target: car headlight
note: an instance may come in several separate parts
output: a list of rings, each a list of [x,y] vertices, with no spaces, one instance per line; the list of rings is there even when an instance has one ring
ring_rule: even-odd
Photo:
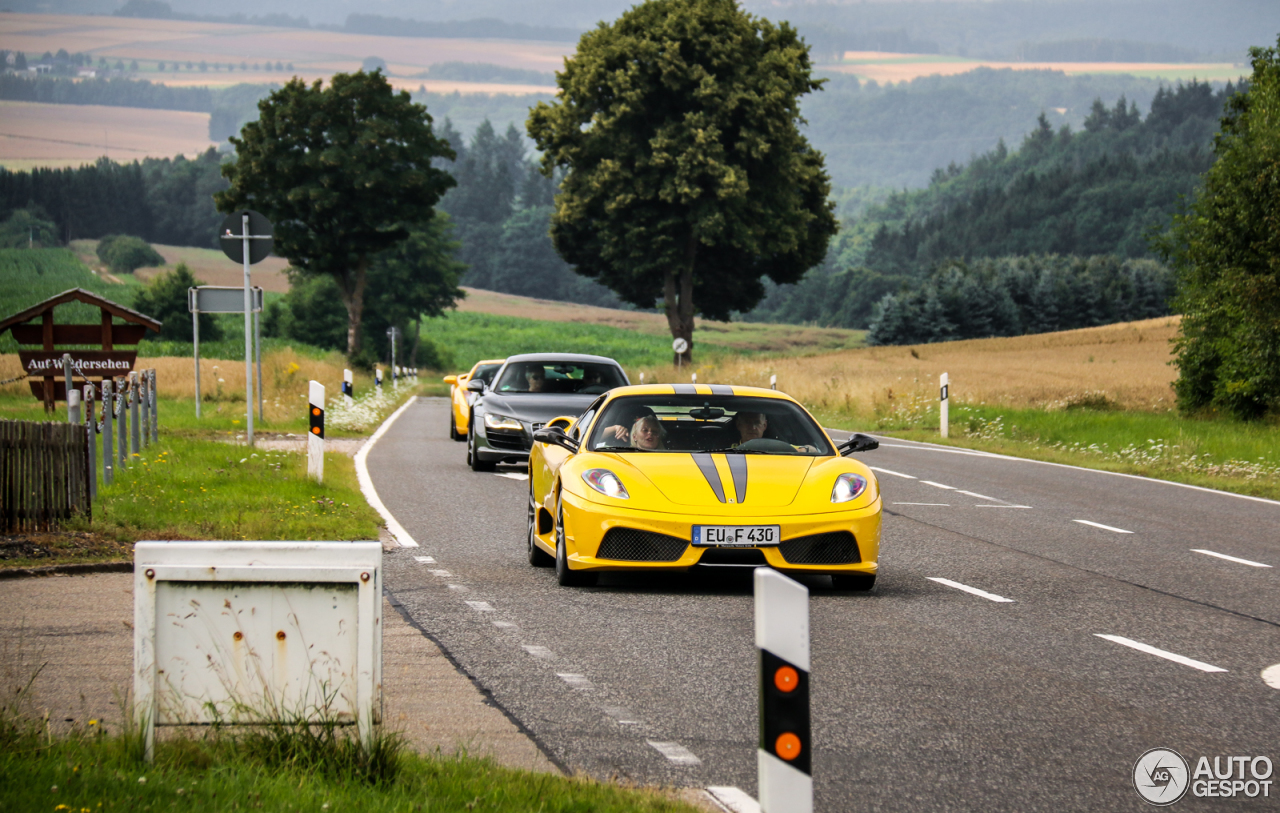
[[[591,469],[582,473],[582,478],[591,488],[604,495],[620,499],[629,499],[629,494],[617,476],[611,471],[604,469]]]
[[[487,429],[518,431],[522,431],[523,427],[519,421],[513,418],[501,415],[486,412],[484,415],[484,422]]]
[[[864,493],[868,485],[867,480],[859,475],[851,473],[846,473],[838,476],[830,497],[832,503],[844,503],[852,500]]]

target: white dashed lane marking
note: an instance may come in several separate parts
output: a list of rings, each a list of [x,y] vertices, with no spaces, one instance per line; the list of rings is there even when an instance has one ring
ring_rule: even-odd
[[[675,742],[663,742],[647,740],[648,744],[662,754],[669,761],[677,765],[695,766],[702,764],[700,759],[683,746]]]
[[[761,808],[758,802],[743,791],[736,787],[726,786],[714,786],[705,788],[715,801],[732,813],[761,813]]]
[[[972,492],[963,490],[957,490],[957,493],[966,495],[974,498],[996,502],[1002,502],[1001,500]]]
[[[1280,664],[1276,664],[1265,669],[1261,672],[1261,676],[1264,682],[1272,688],[1280,690]]]
[[[456,584],[448,584],[447,587],[450,590],[461,592],[469,592],[470,588],[464,585]]]
[[[1200,549],[1190,549],[1194,552],[1248,566],[1260,568],[1271,568],[1271,565],[1240,558],[1208,550]]]
[[[624,707],[614,706],[601,706],[603,711],[621,725],[638,725],[641,721],[628,709]]]
[[[1127,530],[1118,528],[1090,521],[1086,520],[1076,519],[1072,521],[1074,522],[1101,529],[1117,533],[1126,534],[1131,534],[1134,532]]]
[[[921,503],[911,502],[896,502],[892,505],[922,506],[946,507],[950,507],[950,504]]]
[[[522,645],[522,647],[527,653],[536,658],[542,660],[551,660],[555,658],[554,653],[546,647],[534,645]]]
[[[591,690],[595,687],[588,678],[581,674],[569,673],[555,673],[563,680],[574,689],[585,690]]]
[[[452,575],[450,571],[442,569],[429,569],[428,573],[429,572],[433,575],[442,578],[450,578]]]
[[[873,466],[869,466],[870,469],[877,472],[906,479],[918,479],[911,475],[898,472]]]
[[[1123,637],[1104,634],[1095,634],[1097,637],[1152,655],[1206,672],[1226,672],[1229,670],[1203,662],[1192,659]]]
[[[524,481],[528,480],[528,473],[504,472],[501,473],[496,473],[495,476],[513,480]]]
[[[485,601],[466,601],[465,603],[473,609],[479,612],[494,612],[495,608]]]
[[[930,485],[934,487],[946,490],[956,490],[955,488],[948,485],[943,484],[931,481],[923,480],[919,482]]]
[[[1012,603],[1014,600],[994,594],[957,582],[948,579],[937,577],[926,577],[930,580],[961,591],[998,603]]]
[[[415,556],[414,559],[418,562],[424,564],[433,564],[437,562],[433,557],[429,556]]]
[[[493,620],[491,623],[496,627],[508,631],[514,631],[518,630],[518,626],[511,622],[503,620]]]
[[[994,504],[976,504],[974,508],[990,508],[999,509],[1003,508],[1022,509],[1029,509],[1033,506],[1024,505],[1002,504],[998,505]]]

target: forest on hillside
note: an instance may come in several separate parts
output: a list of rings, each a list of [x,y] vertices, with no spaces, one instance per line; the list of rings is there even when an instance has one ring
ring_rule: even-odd
[[[927,189],[897,193],[845,223],[825,262],[794,286],[771,287],[763,302],[743,318],[750,320],[812,323],[826,326],[874,328],[887,303],[907,309],[889,314],[895,327],[881,330],[879,337],[920,336],[910,341],[928,341],[936,332],[925,312],[937,307],[926,300],[957,301],[955,291],[980,282],[1014,304],[1033,301],[1015,291],[1034,288],[1030,273],[1016,258],[1038,256],[1035,274],[1047,273],[1041,292],[1056,292],[1060,312],[1073,312],[1094,294],[1073,292],[1075,287],[1119,290],[1108,280],[1060,282],[1086,267],[1120,269],[1143,295],[1124,299],[1138,304],[1094,308],[1100,318],[1166,309],[1170,283],[1165,269],[1150,261],[1149,234],[1166,227],[1214,160],[1212,141],[1225,101],[1240,88],[1194,82],[1157,91],[1145,118],[1135,103],[1123,99],[1109,107],[1097,99],[1080,132],[1063,125],[1055,130],[1044,117],[1015,151],[1001,145],[968,163],[937,169]],[[1028,304],[1017,319],[1004,319],[996,331],[970,334],[965,319],[951,319],[962,337],[1020,332],[1054,320],[1032,315]],[[1020,267],[1019,275],[995,271],[977,260],[1003,258],[994,267]]]

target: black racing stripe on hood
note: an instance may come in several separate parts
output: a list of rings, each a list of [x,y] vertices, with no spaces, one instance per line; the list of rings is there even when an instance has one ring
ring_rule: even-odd
[[[674,393],[678,395],[696,395],[697,393],[696,386],[692,384],[672,384]]]
[[[691,456],[706,480],[721,503],[726,503],[726,498],[718,471],[710,454],[696,453]]]
[[[746,455],[735,454],[727,456],[727,461],[733,481],[738,504],[746,503],[748,472]]]
[[[726,385],[713,385],[709,385],[712,395],[731,396],[734,394],[733,387]]]

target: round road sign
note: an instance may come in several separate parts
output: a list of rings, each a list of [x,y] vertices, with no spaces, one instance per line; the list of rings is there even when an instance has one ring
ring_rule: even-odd
[[[226,255],[235,262],[244,263],[244,238],[243,217],[248,214],[249,222],[249,263],[254,264],[268,257],[273,247],[272,232],[272,225],[266,217],[252,210],[238,210],[227,215],[222,224],[219,234],[219,244]]]
[[[689,342],[683,338],[677,338],[672,342],[673,351],[678,354],[684,354],[689,348]]]

